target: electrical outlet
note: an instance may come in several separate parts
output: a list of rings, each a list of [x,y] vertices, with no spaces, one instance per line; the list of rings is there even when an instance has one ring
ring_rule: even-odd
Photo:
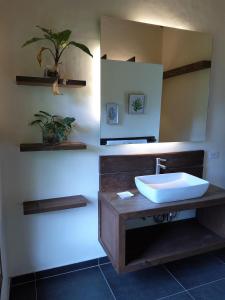
[[[209,155],[209,159],[212,160],[219,159],[220,157],[220,152],[210,152]]]

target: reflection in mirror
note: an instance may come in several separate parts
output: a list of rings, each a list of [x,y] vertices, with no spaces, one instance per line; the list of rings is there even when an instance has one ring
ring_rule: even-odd
[[[101,54],[104,58],[101,62],[101,140],[103,145],[109,139],[121,139],[125,139],[127,143],[132,139],[145,137],[150,142],[204,141],[206,128],[212,45],[212,39],[209,34],[165,27],[117,19],[109,17],[103,17],[101,21]],[[110,124],[107,107],[114,103],[116,122]],[[131,111],[132,107],[136,107],[136,111]]]
[[[160,114],[161,108],[162,79],[163,73],[162,65],[126,62],[106,60],[102,60],[101,65],[101,139],[112,138],[142,137],[151,136],[157,140],[159,139]],[[110,111],[107,107],[112,107],[113,102],[118,111],[114,113],[115,122],[109,119]]]

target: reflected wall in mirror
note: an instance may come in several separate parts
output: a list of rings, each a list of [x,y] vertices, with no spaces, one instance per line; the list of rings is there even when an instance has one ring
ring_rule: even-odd
[[[209,34],[179,29],[165,27],[107,17],[102,17],[101,22],[101,56],[105,58],[101,60],[101,140],[121,138],[128,139],[144,137],[150,137],[149,141],[155,142],[204,141],[206,132],[206,127],[212,47],[212,38]],[[129,114],[129,94],[135,94],[145,95],[144,114]],[[108,102],[118,104],[119,117],[117,125],[107,125],[106,106]],[[127,61],[131,58],[136,62]]]
[[[131,137],[154,136],[158,139],[159,137],[160,115],[161,107],[162,79],[162,73],[163,75],[162,65],[126,62],[107,60],[102,60],[101,65],[101,138],[120,138]],[[117,103],[119,116],[117,125],[112,125],[107,122],[107,117],[106,115],[108,103]],[[131,109],[129,109],[129,104],[131,105],[135,103],[129,103],[134,98],[130,97],[136,95],[144,95],[145,99],[143,106],[144,114],[135,113],[131,113]]]

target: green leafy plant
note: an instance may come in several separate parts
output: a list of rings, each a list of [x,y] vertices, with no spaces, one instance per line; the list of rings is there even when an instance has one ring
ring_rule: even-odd
[[[34,37],[25,42],[22,46],[23,47],[41,41],[45,41],[49,42],[53,46],[51,47],[41,47],[37,55],[37,59],[40,66],[41,66],[42,62],[42,56],[43,52],[48,51],[53,58],[54,60],[55,68],[57,69],[59,63],[63,53],[67,49],[71,46],[77,47],[78,48],[84,52],[92,57],[93,57],[89,49],[86,45],[72,41],[70,41],[70,38],[72,31],[68,29],[60,32],[55,32],[51,29],[47,29],[37,25],[36,27],[40,29],[43,33],[43,37]]]
[[[135,100],[132,104],[133,110],[136,112],[142,109],[143,109],[143,104],[140,98],[139,98],[135,99]]]
[[[42,63],[42,56],[45,51],[49,52],[54,61],[54,65],[52,69],[47,71],[47,75],[52,77],[56,77],[52,87],[54,95],[60,95],[58,80],[59,82],[59,68],[60,60],[65,50],[72,46],[78,48],[90,56],[93,57],[89,49],[86,45],[70,40],[70,38],[72,31],[68,29],[60,32],[56,32],[50,29],[47,29],[37,25],[36,27],[42,31],[43,35],[42,37],[34,37],[25,42],[22,46],[23,47],[27,46],[34,43],[41,41],[47,41],[51,46],[47,47],[42,46],[38,52],[36,57],[40,67]]]
[[[37,118],[35,120],[30,123],[30,125],[37,125],[41,128],[43,137],[43,143],[52,144],[61,143],[59,142],[66,141],[68,137],[69,133],[70,134],[72,127],[73,122],[74,124],[75,118],[71,117],[66,117],[64,118],[60,116],[56,115],[52,115],[44,111],[40,111],[37,113],[33,115]]]

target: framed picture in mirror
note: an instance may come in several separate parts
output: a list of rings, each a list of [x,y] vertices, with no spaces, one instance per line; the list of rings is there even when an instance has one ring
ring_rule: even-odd
[[[145,99],[145,95],[141,94],[131,94],[129,95],[128,112],[130,114],[144,114]]]
[[[107,103],[106,106],[106,112],[107,124],[112,125],[117,125],[119,122],[119,108],[118,104],[114,103]]]

